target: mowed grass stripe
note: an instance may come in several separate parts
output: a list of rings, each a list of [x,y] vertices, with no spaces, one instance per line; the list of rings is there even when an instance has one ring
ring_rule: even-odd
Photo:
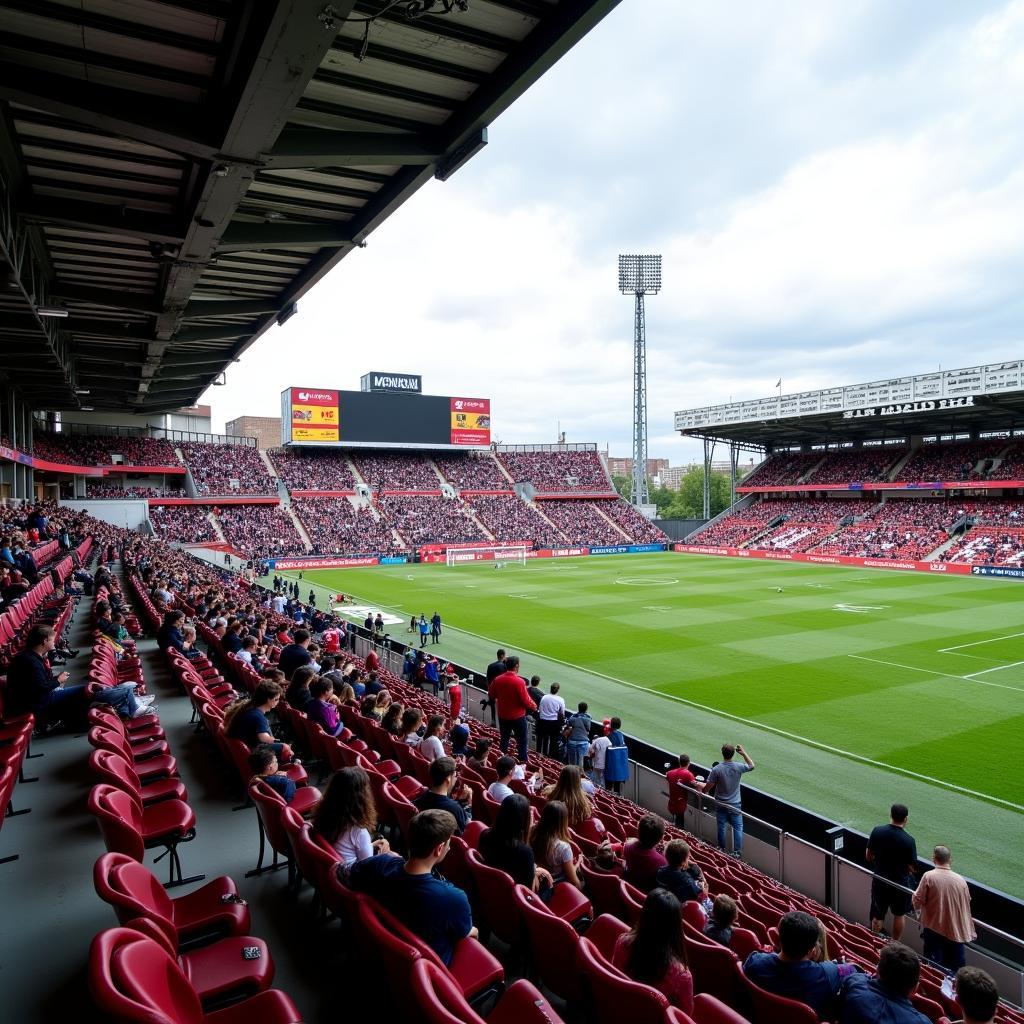
[[[524,670],[559,679],[570,702],[587,695],[601,713],[623,712],[628,730],[674,749],[688,734],[703,745],[702,759],[710,761],[715,742],[732,734],[728,721],[766,728],[759,740],[784,758],[758,779],[763,787],[813,808],[808,793],[824,800],[816,808],[853,822],[869,803],[877,808],[859,827],[876,823],[879,792],[892,790],[895,771],[911,773],[886,800],[910,791],[954,830],[992,872],[1003,870],[970,832],[971,803],[978,814],[1008,814],[1004,829],[1021,831],[1022,788],[1016,771],[993,776],[982,750],[965,756],[956,738],[965,726],[998,730],[1000,714],[1011,720],[1024,709],[1024,694],[851,660],[854,652],[956,676],[995,666],[996,661],[972,662],[939,652],[940,648],[1020,631],[1000,625],[987,632],[989,619],[1008,620],[1014,583],[826,567],[732,561],[668,554],[623,558],[595,558],[523,567],[386,567],[317,573],[331,590],[345,590],[399,614],[440,611],[447,624],[467,628],[468,635],[445,634],[444,654],[480,668],[493,654],[490,640],[539,653],[524,660]],[[803,778],[798,791],[786,792],[789,765],[810,763],[827,777]],[[842,776],[875,772],[870,800],[850,792]],[[932,622],[908,626],[906,620],[958,609],[956,629]],[[614,581],[620,578],[679,579],[672,586],[622,586]],[[982,676],[1024,687],[1020,667]],[[949,735],[958,755],[944,760],[932,753]],[[930,707],[953,697],[957,712],[930,713]],[[718,720],[713,732],[690,730],[697,719]],[[927,765],[914,766],[914,747],[929,750]],[[1002,803],[1004,813],[967,795],[971,792]],[[884,609],[840,613],[835,604]],[[796,750],[793,742],[817,744],[813,752]],[[859,769],[834,754],[863,759]],[[964,801],[951,821],[948,808]],[[622,682],[643,688],[624,693]],[[961,794],[925,782],[926,777]]]

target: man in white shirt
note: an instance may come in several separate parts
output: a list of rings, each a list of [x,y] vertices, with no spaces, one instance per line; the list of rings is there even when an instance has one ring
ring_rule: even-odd
[[[565,701],[559,694],[560,685],[556,682],[551,684],[549,693],[541,698],[538,705],[537,736],[538,753],[554,757],[557,753],[557,744],[558,736],[565,718]]]
[[[286,598],[281,594],[276,594],[273,599],[272,604],[273,611],[278,614],[283,614],[286,606]]]
[[[495,764],[497,779],[489,785],[487,792],[490,797],[500,803],[508,796],[513,794],[514,790],[510,786],[516,767],[516,759],[508,755],[502,755]]]

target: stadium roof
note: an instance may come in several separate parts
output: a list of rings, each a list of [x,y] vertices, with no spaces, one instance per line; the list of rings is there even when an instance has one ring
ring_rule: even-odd
[[[0,368],[34,407],[156,412],[191,404],[267,328],[292,314],[294,302],[434,175],[443,181],[486,144],[487,126],[620,1],[609,0],[222,0],[0,0]]]
[[[965,434],[992,431],[1024,430],[1024,361],[1009,362],[964,368],[789,395],[782,395],[676,412],[675,427],[683,436],[705,437],[760,448],[922,435]]]

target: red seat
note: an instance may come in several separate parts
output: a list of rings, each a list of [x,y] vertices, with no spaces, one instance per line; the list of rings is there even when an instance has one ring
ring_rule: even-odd
[[[288,806],[280,794],[258,778],[254,778],[249,784],[248,791],[250,797],[256,806],[259,831],[259,852],[257,866],[247,873],[247,877],[261,874],[264,870],[274,870],[279,867],[287,865],[289,874],[289,884],[295,884],[295,869],[291,841],[282,821],[282,814]],[[263,866],[267,842],[273,852],[273,859],[271,865]],[[312,787],[303,787],[319,799],[319,791]],[[279,857],[283,857],[286,865],[279,864]]]
[[[146,1024],[301,1024],[301,1016],[291,1000],[281,991],[269,990],[226,1008],[204,1013],[198,996],[180,967],[162,945],[130,928],[114,928],[95,936],[90,950],[89,987],[95,1004],[108,1020]]]
[[[321,893],[325,887],[327,874],[335,872],[340,862],[339,856],[332,846],[312,831],[310,824],[302,819],[301,815],[291,807],[285,806],[281,811],[281,819],[283,827],[289,838],[298,872],[298,884],[304,878],[314,890],[313,908],[316,913],[322,906]]]
[[[695,991],[710,994],[730,1006],[738,1009],[742,1003],[734,966],[738,963],[735,953],[728,948],[712,941],[684,924],[684,935],[687,953],[687,960],[694,978]]]
[[[412,1009],[416,1019],[426,1024],[483,1024],[483,1019],[474,1011],[451,978],[440,968],[422,957],[412,965],[410,982],[414,996]],[[562,1024],[562,1020],[534,986],[525,980],[518,980],[504,993],[486,1018],[488,1024]]]
[[[585,937],[580,939],[577,948],[576,963],[590,992],[593,1002],[597,1024],[621,1024],[626,1019],[632,1024],[662,1024],[669,1001],[658,989],[631,980],[605,960],[590,941]]]
[[[129,922],[127,926],[160,943],[169,955],[175,958],[189,982],[205,1006],[244,998],[268,989],[272,982],[275,969],[269,948],[263,940],[249,935],[224,937],[210,944],[181,953],[176,931],[173,925],[161,918],[142,917]],[[241,952],[248,947],[255,947],[261,954],[256,958],[245,959]]]
[[[698,930],[702,932],[707,920],[707,916],[701,904],[695,900],[688,900],[683,903],[682,914],[684,920]]]
[[[580,869],[582,878],[595,908],[597,914],[609,914],[622,920],[627,919],[622,900],[622,890],[620,884],[620,876],[592,869],[585,862]]]
[[[122,731],[132,742],[165,738],[164,730],[160,727],[158,715],[148,714],[128,719],[122,719],[110,704],[94,703],[89,708],[87,716],[90,725],[114,728]]]
[[[582,997],[579,975],[573,970],[566,970],[566,963],[572,963],[580,936],[570,924],[550,913],[536,894],[521,885],[515,885],[514,894],[526,931],[530,956],[534,971],[544,985],[557,996],[572,1005],[578,1005]],[[587,935],[598,925],[595,921]]]
[[[745,974],[740,963],[736,961],[734,968],[741,986],[753,1008],[753,1016],[759,1024],[818,1024],[819,1018],[816,1012],[804,1003],[769,992],[752,982]]]
[[[467,824],[462,837],[467,846],[473,849],[478,849],[480,837],[488,828],[487,824],[479,820],[474,818]]]
[[[713,996],[706,993],[700,993],[694,997],[694,1017],[698,1024],[750,1024],[747,1018],[734,1009]]]
[[[154,778],[176,776],[178,772],[175,758],[168,754],[159,755],[143,758],[136,756],[136,752],[128,743],[122,734],[104,727],[93,727],[88,732],[88,740],[95,749],[105,749],[124,757],[143,781]]]
[[[643,892],[624,880],[620,880],[621,903],[627,923],[634,927],[638,924],[643,912],[643,904],[646,897]]]
[[[102,749],[96,749],[90,754],[89,765],[98,780],[137,796],[145,807],[169,799],[188,801],[188,794],[183,782],[177,778],[157,778],[143,785],[133,767],[121,756]]]
[[[601,914],[593,923],[586,933],[588,939],[594,944],[605,959],[611,962],[615,946],[619,938],[630,930],[627,924],[611,915]]]
[[[242,935],[250,929],[250,913],[245,901],[238,901],[235,883],[225,875],[214,879],[194,891],[172,900],[150,871],[129,856],[117,853],[107,853],[96,861],[93,874],[95,888],[99,897],[112,906],[120,922],[124,924],[139,917],[158,918],[169,921],[176,931],[179,943],[186,943],[228,935]]]
[[[451,964],[447,969],[432,948],[371,897],[358,906],[357,919],[364,939],[372,944],[387,973],[394,995],[393,1002],[398,1006],[408,1005],[402,997],[412,997],[408,982],[410,966],[418,959],[423,958],[433,963],[451,976],[466,999],[481,1001],[504,988],[504,967],[477,939],[466,937],[456,943]]]
[[[97,819],[108,850],[126,854],[141,862],[146,848],[163,847],[165,851],[156,861],[167,855],[169,862],[168,888],[200,879],[205,876],[194,876],[188,879],[183,878],[177,848],[180,843],[191,841],[195,836],[195,816],[188,804],[178,800],[167,800],[145,807],[137,797],[105,784],[98,784],[91,790],[88,802],[89,810]]]

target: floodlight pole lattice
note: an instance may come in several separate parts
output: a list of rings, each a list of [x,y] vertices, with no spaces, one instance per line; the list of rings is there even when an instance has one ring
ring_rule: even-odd
[[[650,504],[647,475],[648,451],[646,362],[645,295],[659,293],[661,285],[661,255],[619,255],[619,289],[622,294],[633,294],[635,301],[634,330],[634,398],[633,423],[633,468],[629,501],[635,506]]]

